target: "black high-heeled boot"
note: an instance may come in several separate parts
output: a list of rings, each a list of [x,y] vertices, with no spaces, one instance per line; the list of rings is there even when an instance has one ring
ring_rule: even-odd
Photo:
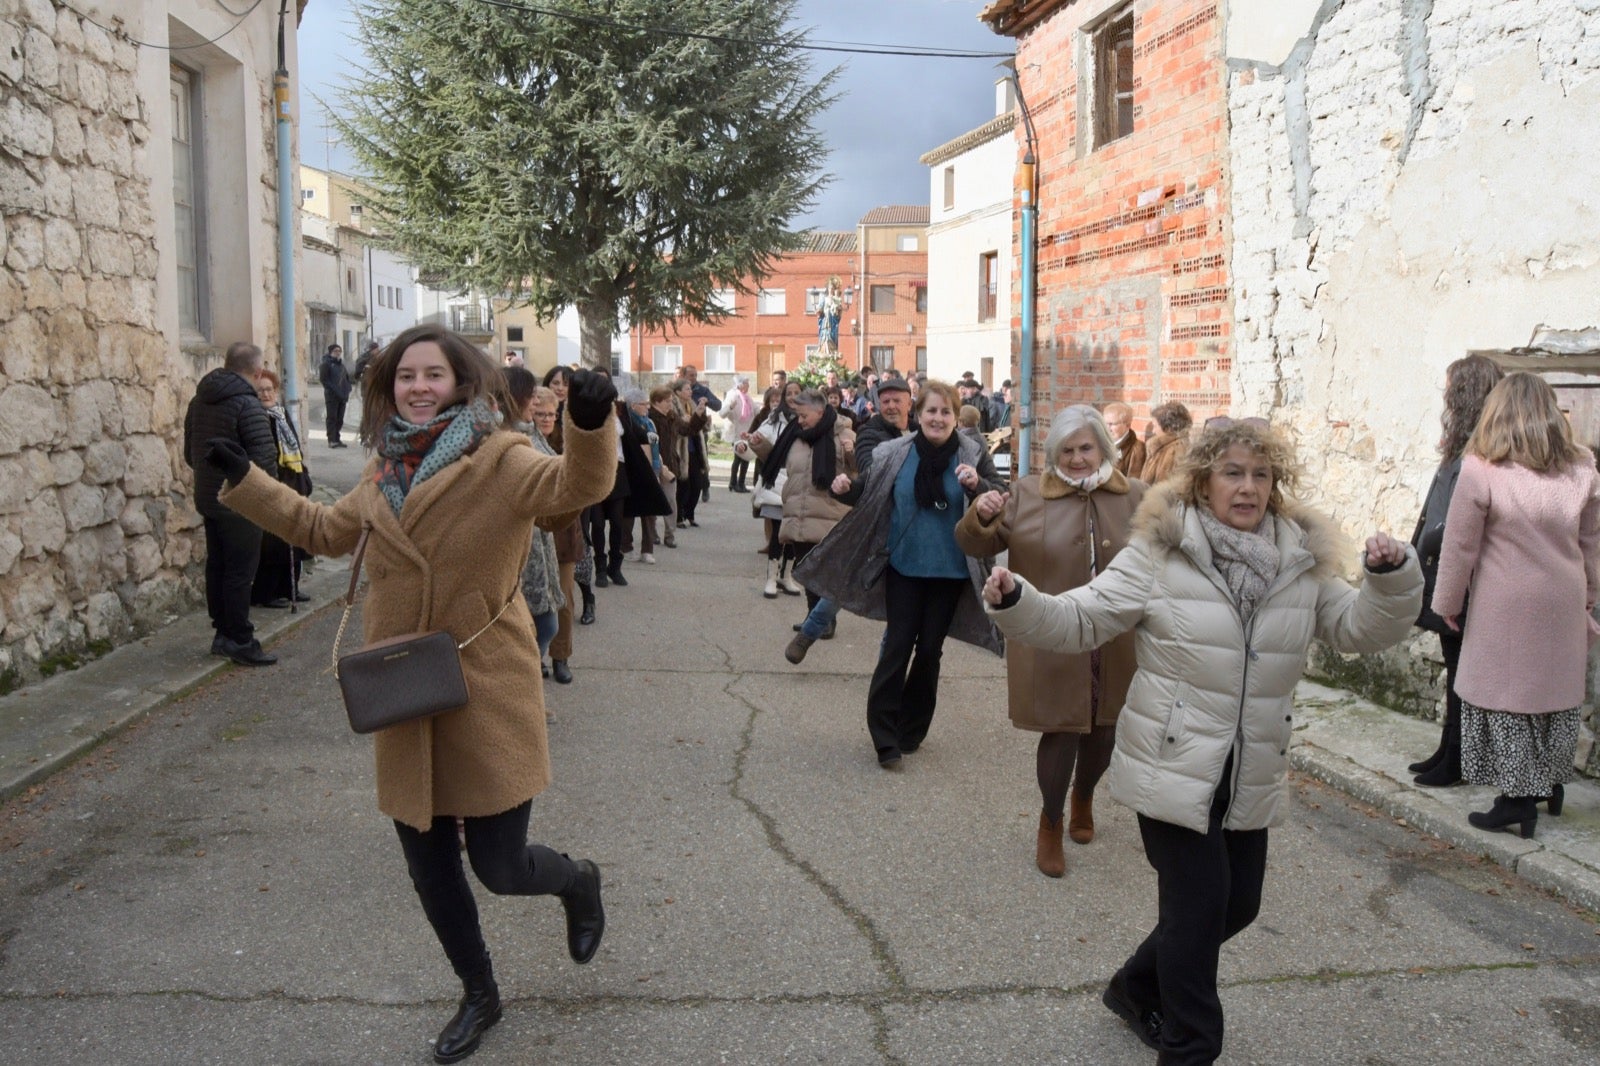
[[[1454,736],[1447,735],[1443,742],[1444,754],[1432,768],[1418,774],[1413,778],[1416,784],[1427,787],[1448,787],[1460,784],[1462,780],[1459,732]]]
[[[1502,794],[1496,797],[1490,812],[1469,812],[1468,822],[1477,828],[1489,830],[1504,830],[1514,825],[1518,827],[1521,838],[1532,838],[1537,822],[1538,814],[1535,797],[1508,797]]]
[[[1556,816],[1561,816],[1564,801],[1564,787],[1562,783],[1553,783],[1550,795],[1535,801],[1546,803],[1549,815]]]
[[[596,600],[591,585],[579,585],[582,602],[582,609],[578,624],[589,625],[595,623],[595,615],[594,611]]]
[[[465,992],[455,1015],[440,1033],[435,1043],[434,1058],[437,1063],[454,1063],[471,1055],[477,1048],[483,1034],[502,1018],[503,1009],[491,970],[485,970],[482,974],[464,981]]]

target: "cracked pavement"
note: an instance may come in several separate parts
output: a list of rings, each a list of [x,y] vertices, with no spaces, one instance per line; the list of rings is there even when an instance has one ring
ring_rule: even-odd
[[[1033,737],[1008,725],[1001,660],[956,643],[946,647],[940,708],[927,744],[896,774],[878,769],[864,727],[864,697],[881,627],[850,616],[796,668],[781,658],[803,600],[762,600],[758,529],[745,502],[721,490],[654,568],[628,564],[629,587],[599,591],[598,624],[577,631],[573,686],[547,686],[555,784],[534,803],[532,838],[602,865],[609,921],[602,951],[586,968],[568,961],[557,900],[478,897],[508,1009],[474,1063],[1149,1063],[1154,1057],[1098,1001],[1104,982],[1154,920],[1154,885],[1131,813],[1100,797],[1096,843],[1069,847],[1067,878],[1051,881],[1034,871]],[[326,661],[338,614],[325,610],[277,644],[277,668],[226,671],[6,805],[0,817],[0,1018],[10,1058],[25,1063],[423,1063],[429,1041],[452,1012],[458,989],[410,889],[392,830],[374,806],[369,740],[349,734]],[[1592,1062],[1600,1055],[1600,926],[1594,917],[1320,784],[1297,776],[1289,823],[1273,833],[1262,917],[1222,951],[1227,1063]]]

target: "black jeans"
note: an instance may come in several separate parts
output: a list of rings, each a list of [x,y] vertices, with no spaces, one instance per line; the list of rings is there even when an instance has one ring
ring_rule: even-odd
[[[462,865],[454,816],[437,816],[426,833],[396,821],[396,827],[411,879],[427,916],[457,976],[465,981],[486,973],[490,967],[490,957],[482,935],[477,908]],[[498,895],[546,895],[563,893],[571,883],[574,867],[569,858],[545,846],[527,843],[526,839],[532,801],[493,816],[464,818],[467,854],[477,879],[491,892]]]
[[[1162,1066],[1197,1066],[1214,1062],[1222,1051],[1224,1018],[1216,987],[1220,945],[1254,922],[1260,908],[1268,842],[1268,830],[1221,830],[1230,778],[1226,772],[1204,834],[1139,814],[1138,821],[1147,859],[1158,874],[1158,923],[1120,969],[1128,994],[1140,1011],[1157,1008],[1163,1013]]]
[[[887,623],[880,649],[880,656],[870,684],[867,711],[869,733],[880,759],[915,750],[926,736],[935,711],[942,648],[967,579],[905,577],[889,565],[884,573]]]
[[[347,400],[325,390],[326,419],[325,424],[329,444],[339,443],[344,422]]]
[[[205,587],[208,615],[218,636],[238,644],[247,645],[253,641],[253,627],[249,616],[251,595],[259,560],[262,538],[261,529],[240,515],[230,513],[223,516],[202,518],[206,544]]]
[[[1438,635],[1445,669],[1446,693],[1446,714],[1442,727],[1441,745],[1455,766],[1459,767],[1461,737],[1461,700],[1455,689],[1455,679],[1461,656],[1463,638],[1462,634],[1446,632]]]
[[[676,484],[676,511],[679,522],[691,522],[695,520],[696,511],[704,487],[705,473],[697,469],[691,464],[685,477],[678,480]]]
[[[743,488],[750,464],[748,459],[735,455],[731,464],[729,485],[730,491],[736,487]]]

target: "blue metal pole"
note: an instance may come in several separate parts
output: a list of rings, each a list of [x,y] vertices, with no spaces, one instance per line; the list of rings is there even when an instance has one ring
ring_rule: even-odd
[[[1034,235],[1037,211],[1034,175],[1035,164],[1031,151],[1025,155],[1018,174],[1018,189],[1021,201],[1020,240],[1020,276],[1021,294],[1019,343],[1020,353],[1019,383],[1021,391],[1018,440],[1014,452],[1015,476],[1020,478],[1029,474],[1033,423],[1033,390],[1034,368],[1036,243]]]
[[[301,426],[305,422],[299,410],[299,375],[297,371],[297,334],[294,293],[295,215],[293,161],[291,150],[292,116],[289,75],[286,66],[283,13],[280,12],[278,51],[279,65],[274,78],[276,125],[278,224],[279,342],[281,358],[284,405]]]

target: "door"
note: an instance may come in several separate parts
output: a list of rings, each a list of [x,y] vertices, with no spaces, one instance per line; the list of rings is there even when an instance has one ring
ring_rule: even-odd
[[[753,389],[763,391],[769,386],[772,372],[779,369],[786,369],[784,357],[785,349],[783,345],[765,345],[757,344],[756,349],[756,374]]]

